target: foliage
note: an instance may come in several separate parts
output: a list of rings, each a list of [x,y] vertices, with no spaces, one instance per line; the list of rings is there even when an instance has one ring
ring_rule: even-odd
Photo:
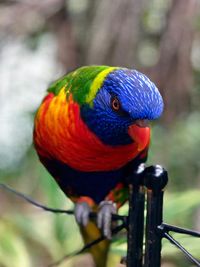
[[[167,127],[156,126],[153,128],[152,141],[152,145],[150,151],[149,163],[152,164],[155,162],[160,163],[166,167],[169,173],[170,179],[170,189],[175,190],[185,190],[185,188],[193,188],[199,185],[200,165],[200,161],[198,160],[200,157],[200,134],[199,136],[200,128],[200,112],[195,112],[187,116],[182,117],[174,123],[170,129],[166,128]]]

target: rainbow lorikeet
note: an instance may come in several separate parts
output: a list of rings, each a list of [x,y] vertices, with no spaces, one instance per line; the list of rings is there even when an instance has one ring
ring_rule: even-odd
[[[146,161],[148,148],[150,140],[150,129],[147,125],[147,121],[157,119],[163,111],[163,100],[156,86],[143,74],[135,70],[117,67],[99,66],[86,66],[77,69],[58,80],[51,85],[46,96],[43,100],[35,117],[34,138],[35,147],[42,163],[55,179],[62,190],[75,204],[75,216],[81,227],[81,231],[86,243],[101,234],[99,228],[103,228],[103,234],[109,238],[91,249],[95,261],[97,266],[105,266],[110,234],[110,224],[111,214],[116,212],[119,207],[127,200],[128,192],[128,186],[125,178],[141,163]],[[88,220],[90,210],[98,210],[97,225]]]

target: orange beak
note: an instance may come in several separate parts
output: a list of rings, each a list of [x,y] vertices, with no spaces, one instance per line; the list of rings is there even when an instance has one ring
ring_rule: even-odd
[[[150,139],[150,129],[151,128],[147,127],[147,121],[145,120],[137,120],[133,125],[129,126],[128,133],[134,141],[135,142],[138,144],[138,151],[142,151],[144,149],[149,145]]]

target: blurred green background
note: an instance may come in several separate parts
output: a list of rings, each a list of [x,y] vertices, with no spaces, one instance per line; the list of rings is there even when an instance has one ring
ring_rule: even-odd
[[[9,185],[16,189],[29,195],[38,201],[53,207],[69,209],[73,207],[72,203],[66,198],[40,163],[32,146],[32,131],[34,114],[50,82],[78,66],[92,64],[102,64],[124,66],[137,69],[148,75],[158,86],[164,98],[165,104],[165,111],[161,120],[153,124],[152,140],[148,164],[158,163],[167,168],[170,180],[165,195],[164,218],[166,222],[200,231],[200,2],[196,0],[78,0],[0,0],[0,181]],[[72,216],[50,214],[37,209],[0,188],[0,267],[44,267],[66,254],[82,247],[82,243],[78,229]],[[163,267],[183,267],[192,266],[175,247],[163,241]],[[112,247],[109,266],[116,266],[121,256],[126,254],[125,235],[121,234],[115,240]],[[200,240],[179,235],[178,239],[191,253],[200,258]],[[90,266],[89,257],[80,256],[63,263],[62,267]],[[126,205],[121,212],[127,212]]]

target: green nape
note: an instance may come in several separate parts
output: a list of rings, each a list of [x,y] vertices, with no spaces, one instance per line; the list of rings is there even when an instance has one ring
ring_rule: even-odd
[[[79,68],[57,80],[49,87],[48,92],[53,92],[56,96],[64,86],[67,94],[67,92],[74,94],[73,95],[73,99],[77,102],[81,105],[81,104],[85,103],[86,98],[90,91],[90,88],[93,81],[98,74],[104,70],[109,68],[109,66],[85,66],[80,68]]]

